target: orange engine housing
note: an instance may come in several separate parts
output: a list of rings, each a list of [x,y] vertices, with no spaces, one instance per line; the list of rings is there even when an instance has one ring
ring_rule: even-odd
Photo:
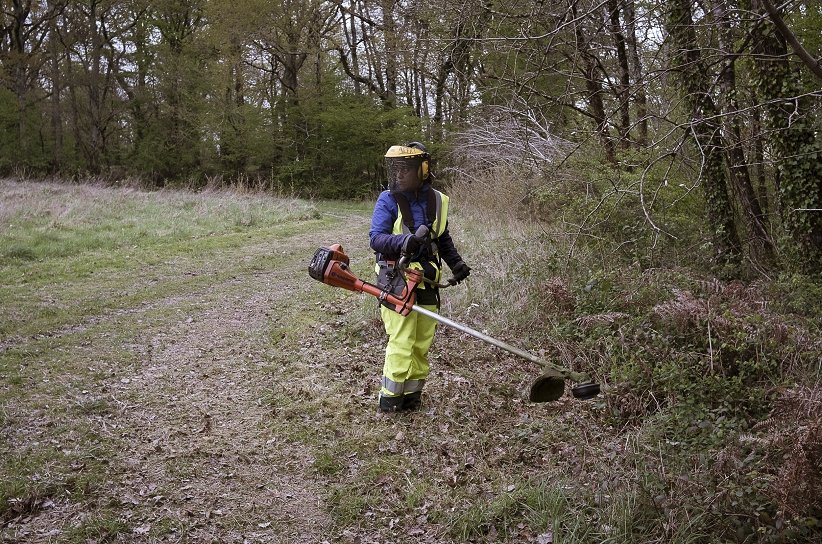
[[[328,285],[356,292],[365,292],[393,306],[394,311],[403,315],[408,315],[415,302],[415,288],[422,280],[422,275],[419,270],[405,269],[406,286],[399,297],[383,290],[375,285],[360,280],[351,270],[349,265],[350,261],[340,244],[334,244],[328,247],[318,248],[308,268],[311,277]]]

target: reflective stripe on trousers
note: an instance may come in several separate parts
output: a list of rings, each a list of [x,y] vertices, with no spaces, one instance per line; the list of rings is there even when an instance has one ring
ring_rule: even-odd
[[[381,392],[386,393],[391,396],[397,396],[403,394],[407,394],[422,391],[426,380],[408,380],[399,383],[394,381],[383,375]]]
[[[421,391],[429,374],[428,351],[433,341],[437,321],[412,311],[406,318],[382,306],[380,312],[389,338],[386,350],[381,393],[388,396],[395,396]],[[420,305],[425,309],[436,311],[436,305]]]

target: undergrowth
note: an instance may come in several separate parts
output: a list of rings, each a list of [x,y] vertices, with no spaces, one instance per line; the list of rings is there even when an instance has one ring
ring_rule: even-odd
[[[822,281],[802,275],[762,275],[759,270],[715,270],[699,242],[705,235],[691,219],[700,203],[698,193],[683,185],[657,188],[653,209],[638,206],[638,185],[632,181],[601,184],[609,175],[597,172],[585,181],[560,176],[535,188],[494,173],[494,187],[456,185],[451,191],[463,229],[475,243],[469,256],[480,272],[467,292],[453,295],[449,307],[477,325],[541,349],[546,358],[591,375],[605,386],[605,393],[594,402],[596,417],[584,424],[605,428],[604,444],[630,443],[619,458],[601,457],[595,463],[637,467],[636,473],[624,472],[611,482],[608,531],[574,531],[568,541],[648,541],[811,542],[820,537],[822,518],[822,411],[820,309]],[[563,508],[604,513],[596,498],[573,493]],[[521,217],[493,226],[486,218],[508,207]],[[480,518],[498,518],[492,508]]]

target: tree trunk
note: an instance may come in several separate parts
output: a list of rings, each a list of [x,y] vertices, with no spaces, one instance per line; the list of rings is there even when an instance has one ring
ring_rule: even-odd
[[[571,8],[573,17],[576,22],[574,26],[577,50],[582,62],[582,76],[585,81],[586,91],[586,100],[589,106],[589,111],[595,125],[597,134],[605,151],[607,161],[615,167],[617,163],[616,154],[616,147],[609,131],[608,124],[603,97],[604,93],[598,67],[592,56],[588,41],[585,37],[582,26],[579,21],[576,4],[572,4]]]
[[[98,14],[97,10],[98,2],[92,1],[87,15],[92,33],[91,66],[88,82],[90,128],[88,152],[87,156],[89,160],[89,170],[95,174],[99,172],[102,152],[102,136],[100,128],[102,112],[101,85],[101,62],[102,40],[97,20]]]
[[[818,138],[814,132],[813,120],[809,118],[807,99],[802,96],[798,73],[788,63],[786,42],[769,21],[764,19],[752,29],[754,38],[754,56],[759,90],[766,105],[769,142],[776,162],[780,213],[788,238],[788,253],[792,266],[811,274],[822,272],[822,181],[822,160]],[[761,3],[754,1],[753,6],[755,11],[764,15],[765,10]]]
[[[351,57],[351,71],[356,74],[360,74],[359,62],[357,49],[359,44],[357,31],[356,20],[354,14],[356,7],[356,0],[351,0],[351,4],[349,16],[349,27],[343,24],[343,28],[346,32],[346,40],[348,44]],[[354,85],[354,91],[356,95],[362,95],[361,83],[356,77],[353,81]],[[342,16],[345,17],[345,11]]]
[[[394,4],[395,0],[382,0],[381,4],[383,16],[383,26],[385,53],[385,86],[387,93],[388,106],[392,107],[396,106],[398,68],[397,70],[398,40],[396,33],[396,24],[394,18]]]
[[[758,104],[755,104],[751,114],[752,126],[752,133],[758,136],[754,139],[753,158],[752,162],[755,166],[758,199],[764,215],[768,215],[771,208],[764,163],[765,163],[765,158],[763,138],[761,137],[763,124],[761,114],[761,109]]]
[[[616,48],[619,71],[619,78],[617,86],[617,96],[620,121],[619,128],[620,138],[619,147],[626,150],[630,145],[630,101],[629,97],[630,81],[630,71],[625,38],[623,33],[619,15],[620,11],[617,0],[607,0],[607,7],[610,31]]]
[[[770,261],[774,254],[774,248],[768,230],[766,221],[752,184],[743,147],[741,119],[737,97],[735,58],[733,52],[733,39],[728,9],[723,0],[712,0],[711,9],[718,26],[717,33],[720,49],[724,54],[719,81],[721,92],[725,105],[723,109],[723,132],[725,141],[726,157],[731,178],[742,209],[754,253]]]
[[[49,60],[51,67],[52,95],[51,96],[51,124],[52,136],[54,141],[53,146],[51,162],[51,169],[53,173],[59,173],[62,168],[63,159],[62,155],[63,141],[63,126],[61,102],[62,82],[60,60],[60,50],[58,49],[59,39],[57,28],[56,16],[50,20],[49,27]]]
[[[627,33],[627,43],[630,56],[633,85],[633,90],[632,94],[636,105],[636,115],[639,133],[637,139],[637,144],[641,147],[647,146],[648,132],[647,101],[643,71],[637,44],[636,31],[636,12],[633,0],[626,0],[624,4],[624,10],[625,22]]]
[[[31,10],[31,0],[24,2],[13,0],[12,5],[12,25],[9,37],[10,43],[10,70],[12,78],[12,86],[16,99],[17,108],[16,131],[16,139],[21,157],[29,157],[27,144],[28,138],[25,138],[25,116],[27,105],[28,86],[27,81],[27,67],[28,61],[27,57],[25,35],[27,20]]]
[[[420,94],[421,114],[426,119],[430,118],[430,112],[428,96],[428,87],[426,75],[427,71],[428,59],[431,48],[429,47],[424,47],[422,54],[422,58],[419,65],[416,70],[418,77],[418,82]],[[429,33],[427,24],[424,29],[425,32],[424,37],[428,37]]]
[[[701,183],[705,193],[708,219],[712,231],[716,258],[722,264],[739,262],[740,246],[728,192],[720,125],[718,121],[718,110],[709,92],[710,83],[708,70],[701,57],[692,16],[690,0],[674,0],[669,7],[667,26],[674,43],[675,55],[678,59],[682,85],[690,119],[690,129],[702,155]]]

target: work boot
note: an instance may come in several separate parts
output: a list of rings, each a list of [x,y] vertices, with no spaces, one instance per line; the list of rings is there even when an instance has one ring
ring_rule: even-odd
[[[407,411],[415,411],[420,409],[421,405],[421,391],[417,391],[412,393],[406,394],[404,395],[403,400],[402,410]]]
[[[404,398],[402,395],[398,396],[386,396],[381,393],[379,397],[379,411],[384,413],[391,412],[395,412],[399,411],[403,409],[403,404]]]

